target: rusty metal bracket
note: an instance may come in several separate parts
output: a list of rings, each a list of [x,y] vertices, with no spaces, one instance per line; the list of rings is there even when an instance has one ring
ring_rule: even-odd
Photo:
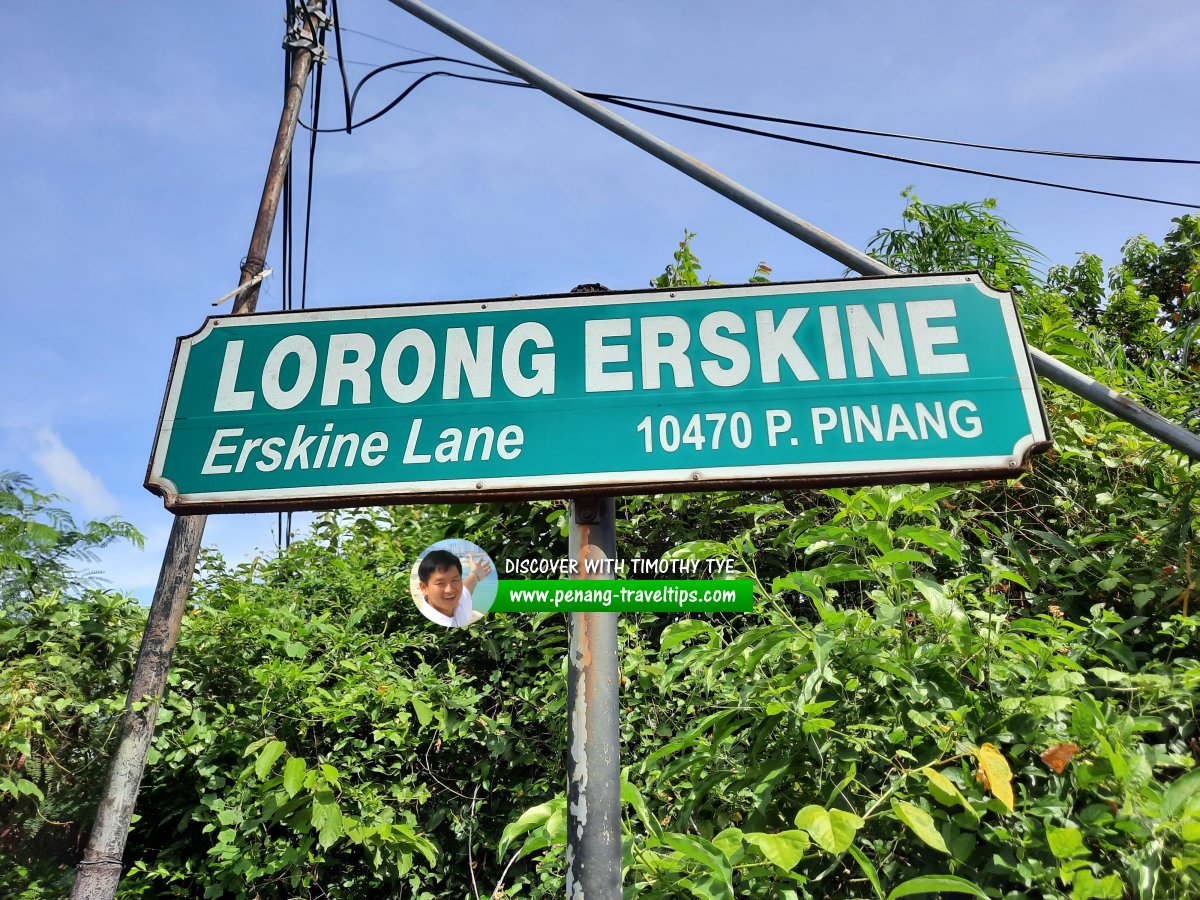
[[[297,3],[293,6],[283,46],[295,50],[307,50],[312,54],[314,63],[323,64],[328,60],[328,52],[317,38],[317,32],[330,26],[332,19],[324,9],[324,3],[322,2]]]
[[[590,496],[588,497],[577,497],[572,500],[572,505],[574,512],[574,524],[594,524],[599,522],[601,498]]]

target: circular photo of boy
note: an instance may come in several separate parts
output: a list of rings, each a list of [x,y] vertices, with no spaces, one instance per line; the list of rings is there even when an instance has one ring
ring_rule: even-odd
[[[463,539],[446,539],[433,544],[423,552],[414,565],[410,578],[410,591],[419,611],[428,620],[448,628],[465,628],[479,620],[489,610],[497,592],[498,576],[489,555],[476,545]]]

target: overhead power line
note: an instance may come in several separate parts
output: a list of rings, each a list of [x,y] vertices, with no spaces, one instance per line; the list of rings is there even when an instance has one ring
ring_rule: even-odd
[[[989,178],[1090,194],[1171,206],[1183,206],[1200,209],[1200,204],[1155,198],[999,173],[942,163],[905,157],[801,138],[728,123],[723,123],[681,113],[674,113],[639,104],[608,97],[606,101],[616,105],[665,117],[719,128],[736,132],[862,156],[958,173],[975,175]]]
[[[1164,199],[1007,174],[867,150],[803,138],[657,108],[645,104],[652,103],[692,109],[684,104],[650,100],[634,102],[619,95],[581,91],[583,95],[593,99],[659,116],[755,136],[860,156],[945,171],[1062,190],[1177,207],[1200,208],[1200,203]],[[361,127],[377,120],[401,103],[420,85],[436,76],[505,86],[532,89],[527,83],[506,78],[492,78],[439,70],[422,74],[385,106],[350,127]],[[509,74],[497,68],[455,58],[433,55],[400,61],[377,67],[360,79],[351,95],[349,107],[351,116],[360,91],[374,77],[387,71],[428,62],[449,62],[504,75]],[[956,142],[961,145],[984,149],[1004,149],[1010,152],[1024,152],[1130,162],[1171,162],[1191,164],[1199,161],[1073,153],[1062,151],[1027,151]],[[864,133],[914,139],[910,136],[860,131]],[[318,129],[327,132],[350,131],[349,127]],[[767,119],[753,114],[743,114],[749,118]],[[313,129],[301,121],[303,127]]]
[[[1200,159],[1159,157],[1016,147],[855,127],[672,101],[597,92],[579,91],[583,95],[593,99],[607,101],[622,101],[668,107],[744,119],[859,135],[938,144],[1008,153],[1080,159],[1141,163],[1185,165],[1200,165]],[[480,69],[506,76],[511,74],[502,69],[458,58],[436,55],[367,33],[347,28],[346,32],[365,37],[380,43],[421,54],[421,60],[410,60],[378,67],[381,71],[387,68],[429,61],[441,61]],[[374,73],[369,73],[362,81],[372,77]]]
[[[816,122],[659,100],[608,94],[584,94],[594,99],[615,102],[641,103],[772,123],[861,135],[940,144],[968,148],[1020,154],[1109,161],[1187,165],[1200,165],[1200,159],[1168,158],[1079,152],[1014,147],[867,129]]]

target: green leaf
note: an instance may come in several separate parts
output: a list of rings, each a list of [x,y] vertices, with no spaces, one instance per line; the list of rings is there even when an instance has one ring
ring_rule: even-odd
[[[732,552],[729,544],[711,540],[695,540],[678,544],[662,556],[666,559],[698,559],[721,558],[730,556]]]
[[[962,544],[948,533],[940,529],[912,526],[902,526],[896,530],[896,536],[921,543],[936,551],[943,553],[956,561],[961,560],[962,550]]]
[[[637,787],[623,778],[621,785],[621,797],[622,803],[628,803],[632,805],[643,825],[647,827],[652,833],[661,834],[661,829],[658,822],[650,813],[644,798]]]
[[[922,841],[932,848],[942,853],[949,855],[949,850],[942,836],[937,829],[932,816],[925,810],[913,804],[903,801],[899,801],[892,799],[891,805],[894,812]]]
[[[910,549],[895,549],[883,554],[873,561],[879,566],[889,566],[904,562],[930,565],[931,561],[926,553]]]
[[[864,823],[862,819],[855,815],[839,809],[827,810],[817,805],[809,805],[798,812],[795,818],[797,827],[805,830],[820,847],[831,854],[841,854],[851,845],[857,832]]]
[[[44,802],[45,798],[43,793],[39,787],[33,782],[26,779],[21,779],[16,782],[17,793],[35,797],[40,802]]]
[[[262,749],[255,763],[255,772],[260,780],[265,779],[276,762],[286,749],[284,742],[276,740],[271,740]]]
[[[843,778],[829,793],[827,801],[827,806],[833,802],[851,782],[853,782],[857,774],[857,766],[855,762],[851,762],[846,775]]]
[[[709,623],[699,619],[686,619],[674,623],[664,629],[660,641],[660,650],[665,652],[691,638],[704,633],[715,636],[715,631]]]
[[[1163,793],[1160,809],[1161,816],[1168,819],[1173,818],[1186,804],[1189,799],[1200,791],[1200,769],[1196,769],[1183,775],[1170,784]]]
[[[662,834],[662,841],[681,854],[699,863],[710,873],[718,878],[731,890],[732,886],[732,869],[722,853],[714,845],[700,838],[672,832]]]
[[[723,830],[712,839],[712,843],[730,860],[743,848],[743,841],[745,836],[741,829],[731,827]]]
[[[887,900],[916,895],[942,892],[951,893],[967,894],[988,900],[988,895],[974,883],[960,877],[948,875],[924,875],[906,881],[894,888],[888,895]]]
[[[957,785],[942,773],[935,770],[930,767],[924,767],[918,771],[929,781],[930,792],[938,802],[946,806],[960,805],[969,813],[977,817],[974,809],[966,798],[961,792]]]
[[[343,822],[341,813],[337,805],[333,803],[325,807],[326,812],[318,834],[318,843],[325,848],[330,847],[343,834]]]
[[[503,856],[512,842],[518,837],[546,823],[557,808],[565,808],[566,801],[564,797],[557,797],[543,803],[525,810],[517,820],[511,823],[503,830],[498,848],[499,855]]]
[[[289,797],[293,797],[302,787],[306,770],[306,764],[302,758],[293,756],[288,759],[284,769],[283,778],[283,786]]]
[[[1000,569],[991,571],[993,582],[1004,580],[1013,582],[1023,587],[1027,590],[1031,589],[1026,579],[1019,574],[1010,570],[1005,570]]]
[[[1079,831],[1073,828],[1063,828],[1049,827],[1046,832],[1048,844],[1055,857],[1060,860],[1067,860],[1079,856],[1087,856],[1088,852]]]
[[[745,840],[758,848],[767,860],[786,871],[791,871],[799,862],[810,843],[808,834],[800,830],[788,830],[774,834],[764,833],[748,833],[744,835]]]
[[[874,865],[858,847],[853,845],[847,849],[850,854],[858,863],[864,874],[871,884],[876,896],[879,900],[883,900],[884,895],[877,871]]]
[[[1120,900],[1124,895],[1124,889],[1120,877],[1114,874],[1097,880],[1089,869],[1081,869],[1075,876],[1071,897],[1075,900]]]
[[[243,752],[243,756],[249,756],[273,740],[270,736],[267,736],[256,740],[247,746]]]
[[[410,702],[417,716],[419,724],[423,727],[428,726],[431,722],[433,718],[433,713],[431,707],[423,700],[415,696],[410,698]]]

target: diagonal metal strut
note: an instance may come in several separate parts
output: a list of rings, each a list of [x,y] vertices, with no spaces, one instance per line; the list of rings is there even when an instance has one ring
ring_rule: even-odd
[[[578,92],[418,0],[389,0],[397,6],[638,147],[862,275],[897,275],[896,271],[756,193]],[[1036,372],[1044,378],[1067,389],[1195,460],[1200,460],[1200,436],[1036,348],[1030,348]]]

